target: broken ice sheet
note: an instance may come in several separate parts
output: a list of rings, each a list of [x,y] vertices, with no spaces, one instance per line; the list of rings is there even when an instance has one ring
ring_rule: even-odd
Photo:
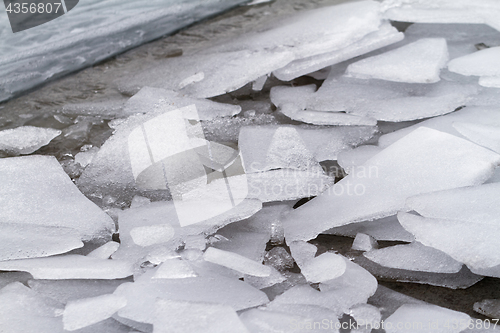
[[[0,223],[0,261],[19,259],[43,257],[64,253],[83,246],[80,234],[77,230],[69,228],[48,226],[43,226],[28,224],[16,224]]]
[[[429,193],[409,198],[406,205],[408,210],[414,210],[424,217],[401,213],[398,218],[403,227],[414,234],[417,240],[429,246],[434,247],[450,255],[457,260],[466,264],[471,268],[489,268],[500,265],[500,252],[497,248],[498,244],[496,240],[498,232],[497,224],[498,210],[496,202],[500,188],[500,183],[494,183],[473,187],[459,188],[452,190]],[[438,241],[439,235],[447,235]],[[472,203],[470,197],[475,199]]]
[[[479,78],[479,85],[484,86],[482,87],[500,88],[500,75],[496,75],[498,76],[484,76]]]
[[[440,273],[458,273],[461,269],[463,264],[453,259],[445,253],[431,247],[425,246],[418,242],[414,242],[406,245],[399,245],[387,247],[366,252],[363,255],[370,260],[386,267],[416,271]]]
[[[4,158],[0,159],[0,207],[0,221],[4,223],[17,224],[22,226],[31,225],[72,228],[80,232],[83,242],[92,240],[101,241],[110,239],[115,228],[113,220],[104,212],[85,197],[75,186],[54,157],[44,156],[28,156],[26,157]]]
[[[440,70],[445,67],[448,60],[448,52],[445,38],[424,38],[415,42],[408,44],[396,49],[352,63],[347,67],[346,76],[364,79],[379,79],[397,82],[418,83],[434,83],[440,80]]]
[[[482,23],[487,24],[500,31],[500,25],[498,22],[498,17],[500,10],[500,4],[496,1],[491,1],[471,2],[467,0],[440,0],[436,1],[432,0],[385,0],[382,5],[382,9],[386,18],[395,21],[429,23],[468,23],[477,24]]]
[[[257,171],[264,166],[268,157],[271,140],[275,137],[277,131],[290,128],[296,131],[308,150],[316,161],[333,160],[337,160],[337,155],[340,151],[347,150],[360,144],[370,139],[376,131],[376,127],[353,126],[337,127],[324,127],[301,125],[302,126],[283,125],[277,126],[270,125],[266,126],[248,126],[241,128],[239,138],[238,145],[242,155],[246,173]],[[303,168],[308,168],[308,163],[305,163],[306,156],[297,161],[305,164]],[[254,169],[252,166],[259,167]]]
[[[204,260],[223,266],[230,268],[244,274],[260,277],[265,277],[271,275],[271,268],[253,260],[247,258],[238,254],[227,251],[221,250],[211,247],[206,250],[204,254]]]
[[[373,79],[359,79],[342,76],[342,70],[331,71],[328,77],[316,93],[312,93],[305,102],[307,109],[325,111],[345,111],[348,115],[387,121],[396,122],[413,120],[436,116],[452,112],[459,107],[463,106],[471,97],[477,93],[477,86],[473,84],[461,84],[452,81],[442,80],[436,83],[415,83],[395,82]]]
[[[322,233],[351,237],[354,238],[359,233],[364,233],[373,237],[379,241],[397,241],[410,242],[414,241],[414,236],[403,228],[397,219],[396,215],[370,221],[366,221],[344,225],[345,226],[335,227]]]
[[[120,243],[112,241],[111,241],[107,243],[94,250],[88,254],[86,256],[91,257],[103,259],[109,259],[113,253],[115,253],[118,249],[120,245]]]
[[[344,274],[346,269],[346,265],[345,261],[343,257],[334,253],[327,252],[309,260],[302,264],[301,268],[301,272],[306,278],[309,282],[314,283],[318,283],[334,279]]]
[[[127,101],[124,106],[124,113],[128,115],[139,113],[147,113],[162,105],[163,111],[173,110],[195,104],[197,109],[199,120],[209,120],[218,117],[226,117],[233,116],[241,112],[241,107],[237,105],[233,105],[214,102],[210,100],[194,98],[185,95],[174,91],[160,88],[147,87],[144,87]]]
[[[378,146],[384,148],[395,142],[416,129],[420,127],[427,127],[454,135],[459,137],[463,137],[454,126],[455,122],[468,123],[490,126],[500,126],[500,109],[497,107],[483,107],[477,106],[475,107],[467,107],[446,115],[436,117],[428,119],[414,125],[395,131],[395,132],[382,135],[379,139]]]
[[[338,155],[337,161],[338,163],[346,173],[351,173],[357,166],[361,166],[368,160],[383,150],[380,147],[372,145],[363,145],[353,149],[342,150]]]
[[[370,251],[374,250],[378,248],[378,244],[376,240],[371,236],[367,234],[361,233],[357,233],[352,244],[352,250],[363,251]]]
[[[320,196],[299,207],[285,217],[284,222],[286,241],[313,239],[320,233],[333,227],[380,218],[392,215],[404,207],[406,198],[417,194],[465,186],[477,185],[482,183],[492,175],[494,169],[500,162],[500,156],[484,148],[449,134],[426,128],[419,128],[373,157],[364,164],[362,169],[358,169],[356,174],[350,174],[331,187]],[[427,166],[434,165],[431,171]]]
[[[457,333],[463,331],[472,319],[466,314],[430,304],[405,304],[400,307],[390,316],[384,322],[384,326],[387,333],[420,333],[432,331],[447,333]],[[446,325],[446,323],[458,323],[455,325]]]
[[[248,331],[239,318],[235,310],[230,306],[222,304],[187,301],[180,301],[165,299],[157,299],[155,306],[155,311],[156,315],[153,324],[155,333],[183,333],[187,332],[194,333],[248,333]]]
[[[292,61],[290,64],[273,72],[276,77],[283,81],[289,81],[295,78],[320,70],[324,68],[361,55],[397,42],[403,39],[404,35],[398,31],[388,23],[383,23],[378,30],[368,34],[359,40],[341,49],[313,56]]]
[[[240,222],[233,223],[219,230],[214,237],[216,238],[221,236],[222,239],[212,245],[218,249],[227,251],[238,254],[252,260],[259,262],[263,262],[267,242],[271,239],[271,231],[268,227],[268,231],[264,229],[256,231],[249,230],[244,220]]]
[[[89,298],[81,299],[70,301],[67,303],[63,313],[63,321],[64,329],[68,331],[74,331],[102,321],[109,318],[117,311],[126,305],[126,298],[110,294]]]
[[[44,128],[29,126],[22,126],[17,128],[0,131],[0,150],[11,155],[30,154],[42,147],[50,143],[50,141],[61,134],[62,132],[59,130],[48,128]]]
[[[121,79],[118,83],[118,87],[122,92],[133,93],[146,86],[177,91],[190,96],[200,98],[208,98],[224,94],[238,89],[262,76],[288,64],[294,57],[290,51],[272,51],[262,50],[258,51],[242,50],[230,52],[218,52],[206,54],[182,55],[184,56],[156,61],[154,67],[145,69],[138,73],[134,73]],[[165,81],[165,77],[170,78]]]
[[[106,260],[77,255],[61,255],[44,258],[24,259],[0,262],[0,271],[24,271],[28,272],[36,279],[52,279],[56,280],[65,279],[115,279],[124,278],[132,275],[132,266],[130,262],[119,260]]]
[[[168,259],[168,260],[164,261],[158,269],[153,277],[155,279],[177,279],[195,277],[198,275],[194,270],[189,264],[188,262],[183,260],[179,258]]]
[[[119,296],[123,296],[127,298],[127,306],[119,311],[118,316],[143,323],[153,324],[155,319],[154,309],[156,298],[166,299],[174,301],[205,302],[223,304],[231,307],[236,311],[264,304],[268,302],[267,296],[261,291],[240,280],[219,275],[207,276],[202,276],[180,279],[150,279],[152,274],[146,273],[139,278],[133,283],[126,283],[118,287],[114,294]]]
[[[259,50],[265,49],[274,52],[284,49],[292,53],[296,59],[312,56],[340,49],[348,46],[370,33],[378,30],[382,22],[378,3],[374,1],[352,2],[310,10],[282,20],[273,21],[271,26],[263,27],[257,32],[241,36],[236,40],[219,47],[223,49],[236,50],[242,49]]]

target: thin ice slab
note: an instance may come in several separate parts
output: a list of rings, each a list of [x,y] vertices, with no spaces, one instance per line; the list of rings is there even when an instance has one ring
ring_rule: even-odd
[[[398,245],[370,251],[363,254],[366,258],[383,266],[391,268],[428,272],[441,273],[458,273],[462,268],[463,264],[459,262],[442,252],[431,247],[425,246],[418,242],[414,242],[406,245]]]
[[[440,81],[440,70],[445,67],[448,60],[448,52],[445,38],[424,38],[417,41],[387,52],[352,63],[347,67],[346,74],[347,76],[365,79],[379,79],[397,82],[418,83],[434,83]]]
[[[20,259],[43,257],[64,253],[83,246],[80,234],[77,230],[69,228],[20,224],[16,224],[0,223],[0,261]]]
[[[85,197],[72,182],[54,157],[44,156],[31,156],[27,157],[6,158],[0,159],[0,203],[0,222],[13,224],[51,226],[72,228],[80,232],[83,241],[88,241],[94,239],[109,239],[115,228],[113,220],[104,212]]]
[[[467,23],[478,24],[482,23],[487,24],[500,31],[500,25],[497,20],[500,10],[500,5],[497,1],[493,0],[477,2],[472,2],[465,0],[441,0],[437,1],[429,0],[385,0],[382,5],[382,9],[385,11],[384,16],[389,19],[396,21],[408,22],[431,23]]]
[[[253,276],[261,277],[265,277],[271,275],[271,271],[270,267],[262,265],[262,264],[242,256],[238,254],[227,251],[222,250],[211,247],[206,250],[203,257],[206,261],[214,263],[237,271],[241,273]]]
[[[296,60],[286,66],[275,71],[273,73],[277,78],[283,81],[289,81],[298,77],[320,70],[324,68],[361,55],[397,42],[402,40],[404,35],[388,23],[383,23],[377,31],[372,32],[350,45],[338,50]]]
[[[132,275],[132,266],[128,261],[114,260],[105,260],[87,257],[79,255],[63,255],[44,258],[24,259],[0,262],[0,270],[9,271],[23,271],[28,272],[36,279],[51,279],[55,280],[68,279],[115,279],[124,278]]]
[[[500,75],[500,46],[480,50],[471,54],[453,59],[448,63],[448,69],[452,72],[468,76],[472,75],[477,76],[496,76]]]
[[[392,215],[404,207],[406,198],[417,194],[465,186],[481,184],[493,174],[493,170],[500,162],[499,155],[467,141],[448,134],[427,128],[419,128],[373,157],[363,165],[363,174],[359,171],[344,178],[318,197],[301,206],[286,216],[284,222],[286,241],[312,239],[322,232],[336,226],[380,218]],[[428,165],[434,165],[430,171]]]
[[[0,131],[0,151],[2,151],[12,155],[19,155],[30,154],[42,147],[50,143],[50,141],[61,134],[62,132],[59,130],[48,128],[44,128],[29,126],[22,126],[17,128]]]
[[[397,217],[405,229],[415,235],[416,240],[428,246],[433,247],[446,253],[456,260],[466,264],[471,268],[480,269],[485,269],[500,265],[500,250],[497,240],[500,235],[497,222],[488,221],[487,211],[485,215],[481,214],[475,218],[454,219],[451,216],[447,218],[441,217],[423,217],[406,213],[400,213]],[[475,222],[477,218],[480,222]],[[432,214],[425,214],[428,216]]]

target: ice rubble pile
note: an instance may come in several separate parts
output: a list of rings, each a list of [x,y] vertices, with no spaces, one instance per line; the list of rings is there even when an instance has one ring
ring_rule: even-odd
[[[85,171],[74,185],[54,158],[40,155],[0,158],[0,328],[9,332],[318,332],[328,328],[333,333],[355,321],[353,332],[369,332],[381,326],[387,332],[468,332],[469,315],[410,298],[379,285],[376,278],[454,288],[468,288],[486,276],[500,278],[499,217],[500,114],[498,89],[500,33],[482,23],[498,28],[493,18],[500,8],[498,2],[385,0],[382,4],[370,1],[354,2],[310,11],[199,53],[161,61],[158,65],[116,83],[122,91],[135,94],[120,108],[121,118],[111,122],[114,133],[101,148],[84,151],[75,157]],[[48,129],[24,127],[0,132],[0,143],[10,155],[30,154],[61,133]],[[353,237],[352,250],[345,255],[316,246],[311,241],[321,234]],[[266,107],[244,110],[232,99],[242,95],[247,99],[267,96],[278,110],[272,112]],[[473,310],[495,319],[499,316],[499,300],[489,299],[475,303]],[[387,19],[416,22],[401,33]],[[309,86],[290,81],[305,74],[311,77]],[[29,140],[20,141],[19,134],[30,133]],[[474,321],[479,330],[487,322]]]

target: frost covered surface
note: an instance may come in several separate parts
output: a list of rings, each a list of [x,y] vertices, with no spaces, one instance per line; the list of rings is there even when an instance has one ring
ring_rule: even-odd
[[[211,15],[245,2],[241,0],[215,1],[205,1],[201,3],[189,1],[174,3],[168,0],[159,0],[139,5],[133,1],[129,1],[125,4],[118,0],[110,0],[102,1],[95,0],[88,2],[80,3],[63,17],[33,29],[13,34],[6,20],[2,20],[0,31],[2,54],[0,58],[0,101],[4,100],[62,74],[84,68],[118,53],[177,30]],[[45,37],[39,42],[31,42],[36,35]],[[91,11],[93,20],[89,25],[88,16]],[[116,15],[118,3],[120,7],[120,15]],[[2,15],[6,16],[3,7],[0,11]]]
[[[281,6],[314,8],[333,1],[278,0],[236,10],[205,24],[200,34],[194,27],[76,75],[96,79],[94,83],[77,80],[78,94],[72,91],[71,79],[44,89],[68,96],[66,101],[28,98],[1,104],[0,130],[63,133],[22,157],[0,157],[0,331],[49,333],[212,332],[240,332],[244,333],[324,331],[325,318],[330,332],[344,332],[340,325],[358,322],[352,333],[364,333],[384,323],[385,332],[483,332],[486,321],[475,321],[475,329],[453,328],[453,322],[467,323],[474,311],[492,317],[498,316],[500,266],[497,204],[500,180],[500,92],[495,88],[497,77],[495,51],[500,45],[500,33],[484,24],[464,24],[468,19],[486,23],[497,6],[492,2],[458,2],[466,11],[445,0],[438,1],[436,7],[425,1],[362,1],[304,11],[293,17],[276,19],[271,15]],[[455,23],[416,23],[408,26],[386,20],[403,12],[417,20]],[[101,82],[92,76],[94,72],[115,73]],[[27,111],[12,119],[12,103]],[[424,301],[402,295],[383,286],[395,287]],[[247,19],[259,23],[247,30]],[[139,57],[132,67],[126,57]],[[17,134],[13,144],[24,143]]]

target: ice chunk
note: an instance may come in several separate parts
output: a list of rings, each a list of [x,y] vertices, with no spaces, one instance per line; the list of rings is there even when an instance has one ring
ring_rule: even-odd
[[[270,125],[266,126],[246,126],[241,129],[238,143],[247,173],[252,172],[251,166],[265,163],[271,139],[277,131],[283,128],[291,128],[295,129],[307,148],[313,154],[315,161],[332,160],[337,159],[337,154],[344,149],[347,150],[364,142],[370,139],[376,130],[376,127],[352,127],[348,126],[344,127],[337,127],[297,126],[285,125],[275,126]]]
[[[83,246],[80,234],[77,230],[68,228],[35,225],[0,223],[0,261],[9,260],[31,258],[44,257],[64,253]]]
[[[49,298],[53,299],[63,304],[69,303],[67,301],[96,297],[102,295],[113,293],[120,284],[131,281],[129,279],[111,280],[95,280],[91,279],[83,280],[78,279],[62,280],[35,280],[31,279],[28,282],[29,287],[40,295]]]
[[[144,323],[154,324],[154,318],[155,300],[158,298],[175,301],[206,302],[222,304],[230,306],[236,311],[264,304],[268,302],[267,296],[261,291],[251,286],[244,282],[234,278],[230,278],[220,275],[209,276],[180,279],[157,279],[151,280],[147,275],[143,275],[136,282],[123,284],[115,290],[115,295],[127,297],[127,306],[119,311],[118,316]]]
[[[237,254],[222,250],[217,249],[212,247],[207,249],[204,254],[204,259],[209,262],[224,266],[245,274],[260,277],[265,277],[271,275],[271,270],[270,268],[250,259]]]
[[[296,241],[292,242],[287,243],[290,249],[292,256],[299,267],[302,268],[306,263],[314,258],[318,249],[315,245],[302,241]]]
[[[295,60],[286,66],[273,72],[276,77],[283,81],[289,81],[300,76],[308,74],[317,71],[321,69],[364,54],[397,42],[403,39],[404,35],[398,31],[388,23],[383,23],[379,29],[366,35],[361,39],[341,49],[301,59]]]
[[[308,110],[333,111],[345,111],[348,115],[394,122],[414,120],[449,113],[466,104],[477,92],[477,85],[470,83],[461,84],[457,82],[442,80],[436,83],[419,84],[415,83],[399,83],[382,80],[371,79],[369,80],[352,78],[341,76],[341,71],[331,71],[328,77],[320,88],[305,102]]]
[[[365,326],[374,328],[380,325],[381,318],[381,314],[379,309],[373,305],[367,304],[357,304],[349,309],[349,315],[354,318],[359,326]]]
[[[154,62],[154,67],[144,69],[140,72],[125,77],[117,84],[122,92],[135,93],[138,89],[146,86],[178,91],[184,94],[199,98],[207,98],[221,95],[236,90],[266,74],[284,66],[294,59],[294,55],[290,51],[282,50],[271,51],[263,50],[256,51],[242,50],[237,51],[190,55],[173,58],[169,58]],[[184,81],[201,72],[204,73],[203,78],[199,77],[189,82]],[[169,80],[164,79],[169,76]]]
[[[440,70],[445,67],[448,60],[448,52],[445,38],[424,38],[396,49],[352,63],[347,67],[346,76],[354,77],[364,79],[379,79],[397,82],[420,83],[432,83],[440,81]]]
[[[479,124],[462,122],[456,122],[452,125],[458,132],[471,141],[496,152],[500,154],[500,126],[491,126]]]
[[[64,329],[68,331],[74,331],[84,327],[86,327],[109,318],[120,309],[126,306],[126,298],[110,294],[90,298],[82,299],[71,301],[67,303],[63,313],[63,319]]]
[[[124,107],[124,111],[127,115],[138,113],[147,113],[157,108],[161,103],[163,109],[167,111],[177,109],[194,104],[198,112],[198,118],[201,120],[209,120],[218,117],[224,117],[233,116],[241,112],[241,106],[219,103],[210,100],[193,98],[167,89],[147,87],[143,87],[140,91],[130,98],[126,103]]]
[[[458,333],[465,329],[471,320],[469,316],[463,313],[451,310],[434,305],[426,304],[419,305],[415,304],[405,304],[400,307],[389,317],[384,322],[384,327],[387,333],[411,333],[435,331],[445,333]],[[461,323],[454,325],[446,325],[446,323],[454,323]]]
[[[313,239],[321,232],[336,226],[380,218],[392,215],[404,207],[406,198],[417,194],[465,186],[481,184],[492,175],[494,168],[500,161],[500,156],[486,149],[454,136],[427,128],[419,128],[373,157],[363,165],[363,169],[349,175],[331,187],[320,196],[299,207],[285,217],[284,222],[286,241]],[[427,165],[435,165],[430,174]]]
[[[48,128],[44,128],[29,126],[22,126],[17,128],[0,131],[0,151],[2,151],[12,155],[26,154],[30,154],[42,147],[50,143],[50,141],[61,134],[62,132],[59,130]]]
[[[0,328],[5,332],[23,332],[64,333],[62,322],[59,316],[62,311],[62,306],[58,302],[42,297],[32,290],[18,282],[14,282],[0,290],[0,313],[3,313],[0,317]]]
[[[271,275],[264,277],[258,277],[250,275],[244,275],[244,281],[256,288],[261,289],[268,288],[283,282],[288,279],[283,275],[276,269],[273,267],[267,266],[271,268]]]
[[[0,207],[0,221],[13,224],[24,224],[63,227],[73,228],[80,232],[83,241],[88,241],[94,239],[109,239],[115,228],[113,221],[110,217],[86,198],[75,186],[54,157],[44,156],[28,156],[26,157],[6,158],[0,159]]]
[[[263,75],[252,83],[252,90],[255,91],[262,91],[266,82],[268,78],[268,75]]]
[[[24,259],[0,262],[0,270],[9,271],[25,271],[30,273],[36,279],[52,279],[56,280],[65,279],[111,279],[124,278],[132,275],[132,266],[129,262],[118,260],[105,260],[78,255],[62,255],[44,258]]]
[[[376,240],[371,236],[363,233],[358,233],[355,238],[353,242],[352,248],[353,250],[366,251],[370,251],[378,248],[378,244]]]
[[[406,213],[399,213],[398,218],[403,227],[415,235],[416,240],[427,246],[433,247],[446,253],[456,260],[461,262],[472,268],[483,269],[489,268],[500,265],[500,251],[498,242],[496,240],[500,233],[497,227],[497,225],[486,220],[480,222],[476,222],[464,219],[457,220],[453,219],[434,218],[422,217]]]
[[[336,227],[324,232],[326,234],[340,235],[355,238],[358,233],[363,233],[371,236],[379,241],[399,241],[410,242],[414,241],[414,236],[403,228],[397,219],[396,215],[385,217],[385,218],[362,222],[349,224],[341,227]]]
[[[353,306],[360,303],[366,303],[369,297],[373,295],[377,289],[378,283],[375,277],[366,270],[355,263],[344,257],[344,260],[346,264],[346,270],[344,274],[334,279],[323,282],[319,286],[321,292],[336,300],[344,313],[349,313],[349,309]]]
[[[249,259],[259,262],[263,260],[267,242],[268,242],[271,236],[271,230],[267,230],[263,229],[255,231],[252,230],[245,221],[240,221],[242,222],[233,223],[219,230],[215,236],[216,238],[221,236],[221,240],[213,244],[213,247],[241,255]]]
[[[464,122],[490,126],[500,126],[500,115],[498,107],[467,107],[460,110],[443,116],[432,118],[411,126],[380,136],[378,146],[384,148],[395,142],[416,129],[420,127],[426,127],[449,133],[459,137],[463,137],[455,128],[453,125],[456,122]]]
[[[87,254],[88,257],[90,257],[102,259],[109,259],[113,253],[115,253],[118,249],[120,245],[120,243],[112,241],[111,241],[107,243]]]
[[[484,86],[482,87],[500,88],[500,75],[496,76],[484,76],[479,78],[479,85]]]
[[[456,273],[460,271],[463,265],[441,251],[425,246],[418,242],[414,242],[407,245],[398,245],[370,251],[363,254],[368,259],[386,267],[416,271],[432,272],[439,273]]]
[[[499,319],[500,317],[500,300],[496,299],[486,299],[479,302],[474,303],[473,309],[476,312],[489,317]]]
[[[439,0],[438,2],[430,0],[385,0],[382,6],[386,17],[394,21],[430,23],[485,23],[498,30],[500,29],[497,19],[500,7],[497,1],[471,2],[465,0],[456,1],[452,0]]]
[[[175,279],[195,277],[197,276],[196,272],[193,269],[187,262],[181,259],[169,259],[162,263],[158,269],[153,277],[155,279]]]
[[[156,303],[156,314],[153,325],[155,333],[182,333],[186,332],[199,333],[248,333],[248,331],[239,318],[234,309],[227,305],[212,303],[178,301],[165,299],[159,299]]]
[[[414,23],[405,30],[405,40],[413,40],[423,38],[445,38],[448,46],[448,50],[450,55],[450,59],[452,59],[476,52],[478,49],[475,45],[481,42],[488,46],[493,46],[500,45],[500,37],[497,30],[483,24],[462,24]]]
[[[480,50],[474,53],[453,59],[448,64],[448,69],[453,72],[468,76],[472,75],[477,76],[500,76],[500,46]]]
[[[340,276],[345,273],[346,267],[345,259],[341,256],[333,253],[326,252],[310,260],[305,262],[301,267],[301,272],[306,278],[309,282],[314,283],[318,283],[334,279]]]

